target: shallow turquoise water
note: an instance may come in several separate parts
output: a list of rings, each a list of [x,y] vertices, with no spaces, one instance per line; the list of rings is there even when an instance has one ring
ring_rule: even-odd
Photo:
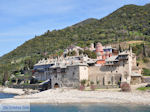
[[[16,96],[16,94],[12,94],[4,93],[0,93],[0,99],[9,98],[14,98],[12,97]]]
[[[31,105],[31,112],[150,112],[150,106],[146,106],[132,105],[120,105],[104,104],[88,104],[82,105],[84,104],[79,105],[81,104],[77,105],[53,105],[45,104],[41,104],[39,105]]]

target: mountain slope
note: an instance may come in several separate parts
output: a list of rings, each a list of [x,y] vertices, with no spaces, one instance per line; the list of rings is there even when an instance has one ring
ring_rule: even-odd
[[[64,29],[60,30],[49,31],[49,30],[42,35],[41,36],[37,36],[34,38],[26,42],[11,52],[7,54],[0,58],[0,69],[1,73],[4,73],[3,67],[7,69],[5,70],[11,71],[23,69],[28,64],[26,63],[32,64],[36,63],[40,58],[46,57],[50,54],[54,54],[58,55],[61,54],[62,50],[66,48],[68,46],[72,44],[76,44],[82,47],[88,46],[91,42],[95,42],[99,41],[105,44],[123,41],[132,40],[141,40],[150,41],[150,4],[148,4],[144,6],[128,5],[122,7],[117,10],[109,15],[99,20],[92,18],[86,20]]]

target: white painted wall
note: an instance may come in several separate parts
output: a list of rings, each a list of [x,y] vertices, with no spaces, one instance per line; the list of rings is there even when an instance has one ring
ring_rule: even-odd
[[[79,77],[80,81],[83,80],[88,80],[89,79],[88,76],[89,76],[88,71],[88,67],[86,66],[79,66]]]

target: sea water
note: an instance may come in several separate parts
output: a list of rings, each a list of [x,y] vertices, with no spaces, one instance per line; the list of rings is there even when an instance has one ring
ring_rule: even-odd
[[[57,105],[43,104],[39,104],[37,105],[31,105],[31,112],[150,112],[150,106],[138,105],[126,105],[120,104],[122,105],[108,104],[78,104],[78,105],[69,104],[61,105],[63,104]]]
[[[4,93],[0,93],[0,99],[9,98],[14,98],[12,97],[16,96],[16,94],[12,94]]]

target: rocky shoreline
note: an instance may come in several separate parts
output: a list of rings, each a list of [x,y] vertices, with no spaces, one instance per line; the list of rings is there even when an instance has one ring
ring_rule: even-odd
[[[58,88],[60,89],[53,89],[37,93],[29,95],[25,95],[15,96],[14,98],[4,99],[0,99],[0,102],[3,103],[21,103],[40,104],[69,104],[91,103],[105,103],[122,104],[135,104],[150,105],[150,93],[148,92],[140,92],[136,91],[130,92],[120,92],[119,90],[113,89],[107,90],[89,91],[80,91],[76,89]]]
[[[40,92],[38,90],[26,89],[12,88],[4,87],[0,87],[0,92],[3,93],[14,94],[21,95],[25,95],[37,93]]]
[[[20,95],[25,94],[25,90],[24,92],[23,89],[18,89],[5,87],[0,87],[0,92],[3,93],[15,94]]]

